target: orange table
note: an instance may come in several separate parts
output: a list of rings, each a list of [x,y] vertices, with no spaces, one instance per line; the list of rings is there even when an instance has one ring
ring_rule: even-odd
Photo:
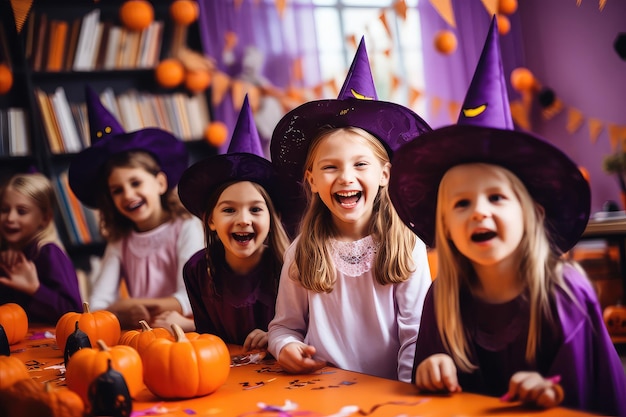
[[[559,408],[547,410],[537,410],[524,407],[517,403],[504,403],[495,398],[465,393],[450,395],[420,395],[413,385],[329,367],[314,374],[298,375],[284,373],[271,359],[259,363],[232,367],[227,382],[213,394],[199,398],[176,401],[162,401],[145,389],[133,401],[133,415],[190,416],[278,416],[282,417],[299,416],[331,416],[335,417],[362,416],[421,416],[454,417],[477,416],[589,416],[590,414]],[[57,347],[51,333],[44,334],[44,329],[34,329],[25,340],[11,347],[12,355],[26,362],[33,377],[43,382],[48,381],[59,389],[67,389],[59,366],[63,366],[63,354]],[[291,406],[294,410],[282,412],[262,410],[263,404],[267,406]],[[157,410],[158,414],[140,414],[147,410]]]

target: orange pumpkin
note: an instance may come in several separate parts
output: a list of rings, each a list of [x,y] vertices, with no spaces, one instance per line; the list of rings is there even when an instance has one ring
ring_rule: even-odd
[[[457,40],[456,36],[452,31],[448,30],[441,30],[436,34],[434,43],[437,51],[443,54],[451,54],[456,50],[457,46]]]
[[[517,0],[499,0],[498,7],[498,12],[502,14],[506,14],[508,15],[513,14],[517,10],[518,4]]]
[[[155,69],[155,79],[159,85],[165,88],[173,88],[178,86],[185,80],[185,71],[184,67],[180,61],[173,58],[169,58],[160,62]]]
[[[2,415],[6,417],[40,416],[53,417],[82,417],[84,412],[84,403],[77,394],[67,389],[52,390],[48,384],[42,384],[32,379],[28,378],[15,382],[12,386],[5,390],[0,391],[0,411],[3,411]]]
[[[192,70],[186,72],[184,83],[186,89],[193,93],[197,93],[205,91],[209,86],[211,82],[211,73],[207,70]]]
[[[78,351],[73,355],[66,368],[66,382],[68,387],[82,398],[84,402],[88,402],[88,390],[91,382],[109,369],[108,361],[111,360],[111,366],[123,375],[129,390],[131,397],[135,397],[144,387],[142,378],[143,374],[143,367],[141,358],[136,350],[130,346],[122,345],[108,347],[102,339],[96,342],[97,348],[85,348]]]
[[[121,21],[125,27],[131,30],[144,30],[154,21],[154,9],[151,3],[145,0],[128,0],[120,7],[119,16]]]
[[[141,330],[130,330],[123,333],[119,341],[119,344],[133,347],[141,355],[147,346],[156,339],[161,338],[165,338],[173,341],[173,335],[165,328],[151,328],[145,320],[140,320]]]
[[[0,66],[0,95],[6,94],[11,90],[13,83],[13,74],[11,70],[7,65],[2,63]]]
[[[0,356],[0,390],[7,388],[16,382],[22,379],[31,379],[26,366],[21,360],[14,357],[6,356]]]
[[[510,32],[511,24],[509,19],[506,15],[502,14],[498,14],[496,17],[498,26],[498,29],[499,35],[503,36],[509,33]]]
[[[206,127],[204,132],[204,136],[207,142],[213,146],[217,147],[223,145],[226,141],[228,137],[228,128],[223,122],[219,121],[213,121]]]
[[[510,81],[512,86],[515,90],[520,92],[531,91],[536,88],[537,82],[532,72],[526,68],[522,67],[518,67],[513,70],[510,75]]]
[[[626,335],[626,306],[622,306],[621,304],[606,306],[603,312],[603,318],[608,331],[610,335],[617,336],[621,336]]]
[[[78,320],[78,327],[89,336],[91,346],[95,346],[98,340],[101,339],[108,345],[112,346],[117,344],[120,338],[121,332],[121,328],[119,320],[113,313],[103,310],[92,312],[91,313],[88,302],[83,302],[83,313],[71,312],[65,313],[58,321],[56,325],[56,341],[60,350],[64,353],[66,343],[68,336],[74,332],[76,328],[76,323]]]
[[[181,25],[186,26],[194,22],[198,18],[199,12],[199,8],[197,3],[193,0],[175,0],[171,5],[169,11],[172,18],[175,22]]]
[[[173,323],[172,327],[175,335],[175,341],[164,339],[157,339],[148,346],[142,356],[144,367],[144,381],[149,390],[154,394],[162,398],[190,398],[206,395],[215,391],[224,384],[230,371],[230,355],[227,347],[221,338],[210,334],[203,334],[190,341],[179,326]]]
[[[28,319],[27,314],[23,308],[17,303],[7,303],[0,306],[0,323],[4,328],[8,341],[10,345],[17,343],[24,339],[28,331]]]

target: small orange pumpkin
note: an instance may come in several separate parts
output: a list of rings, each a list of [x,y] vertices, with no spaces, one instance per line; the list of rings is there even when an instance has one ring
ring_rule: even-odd
[[[186,72],[185,77],[184,84],[186,89],[193,93],[197,93],[205,91],[209,86],[211,82],[211,73],[207,70],[191,70]]]
[[[137,30],[137,31],[146,29],[154,20],[154,9],[151,3],[145,0],[128,0],[120,7],[119,14],[120,19],[125,27],[131,30]]]
[[[619,304],[605,307],[603,314],[603,318],[608,331],[610,335],[617,336],[621,336],[626,335],[626,306]]]
[[[175,342],[164,338],[153,341],[145,350],[142,357],[144,364],[144,381],[149,390],[154,394],[162,398],[190,398],[206,395],[215,391],[224,384],[230,371],[230,355],[227,347],[221,338],[210,334],[202,334],[190,340],[179,326],[173,323],[172,328],[175,335]]]
[[[80,329],[89,336],[91,346],[95,346],[98,340],[101,339],[108,345],[114,346],[118,343],[121,333],[121,328],[119,320],[115,314],[105,310],[91,312],[88,303],[84,301],[83,306],[83,313],[71,312],[65,313],[57,322],[55,331],[57,344],[60,350],[64,352],[68,336],[75,331],[77,322]]]
[[[3,411],[3,415],[7,417],[39,416],[54,417],[82,417],[84,412],[84,403],[77,394],[67,389],[52,390],[48,383],[42,384],[30,378],[17,381],[7,389],[0,391],[0,411]]]
[[[169,11],[172,18],[175,22],[183,26],[187,26],[197,20],[199,13],[199,8],[197,3],[193,0],[175,0],[171,5]]]
[[[181,62],[177,59],[173,58],[169,58],[160,62],[155,69],[155,79],[160,86],[166,88],[174,88],[180,85],[185,80],[185,69]]]
[[[0,96],[7,93],[11,90],[13,83],[13,74],[10,68],[6,64],[2,63],[0,65]]]
[[[123,345],[119,345],[111,347],[107,346],[103,340],[96,341],[97,348],[85,348],[78,351],[73,355],[66,368],[66,382],[68,387],[82,398],[84,402],[88,402],[88,390],[91,383],[100,375],[108,370],[109,366],[109,360],[111,360],[111,366],[123,375],[128,387],[131,397],[135,397],[144,387],[143,380],[143,368],[141,358],[136,350],[129,346]]]
[[[28,319],[27,314],[23,308],[17,303],[7,303],[0,306],[0,323],[4,328],[8,341],[10,345],[17,343],[24,339],[28,331]]]
[[[173,341],[173,335],[165,328],[151,328],[146,321],[140,320],[141,330],[130,330],[123,333],[119,341],[119,344],[129,346],[135,349],[141,355],[147,346],[156,339],[161,338],[165,338]]]
[[[24,379],[31,379],[26,366],[21,360],[14,357],[6,356],[0,356],[0,390],[6,389],[17,381]]]
[[[442,30],[436,33],[434,41],[435,49],[439,52],[447,55],[452,54],[456,50],[457,46],[457,38],[453,31],[447,30]]]
[[[213,146],[217,147],[223,145],[228,138],[228,129],[224,122],[218,121],[213,121],[205,128],[204,135],[206,141]]]

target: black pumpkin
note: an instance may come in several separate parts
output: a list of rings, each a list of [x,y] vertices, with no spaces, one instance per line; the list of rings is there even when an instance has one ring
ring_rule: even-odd
[[[125,380],[122,374],[111,367],[111,359],[108,359],[108,369],[91,382],[88,390],[89,408],[89,416],[129,417],[132,411],[132,400]]]
[[[0,323],[0,355],[5,356],[10,356],[10,347],[6,333],[4,328]]]
[[[88,336],[86,333],[79,329],[78,321],[76,321],[75,326],[74,332],[70,334],[67,338],[64,353],[64,360],[66,367],[68,363],[71,356],[80,349],[92,347]]]

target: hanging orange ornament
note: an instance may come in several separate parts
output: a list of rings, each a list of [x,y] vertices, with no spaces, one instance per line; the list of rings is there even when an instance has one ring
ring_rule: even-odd
[[[193,93],[197,93],[205,91],[209,86],[211,82],[211,73],[206,70],[194,70],[190,71],[187,71],[185,77],[184,81],[186,89]]]
[[[5,64],[0,64],[0,95],[8,93],[11,89],[13,84],[13,75],[11,69]]]
[[[534,76],[531,71],[526,68],[522,67],[518,67],[511,72],[510,79],[511,84],[513,88],[517,91],[522,92],[526,92],[530,91],[534,89],[536,85],[536,81]]]
[[[144,30],[154,21],[154,9],[151,3],[145,0],[128,0],[120,6],[119,15],[121,21],[125,27],[131,30]]]
[[[216,147],[223,145],[226,142],[228,134],[228,129],[226,125],[222,122],[218,121],[213,121],[205,128],[204,136],[207,142],[212,145]]]
[[[452,31],[446,30],[440,30],[435,36],[434,44],[437,51],[444,54],[451,54],[456,50],[457,46],[457,40],[456,36]]]
[[[176,59],[170,58],[164,60],[158,64],[155,70],[155,79],[159,85],[165,88],[173,88],[178,86],[185,80],[185,69],[181,62]]]
[[[497,21],[499,35],[505,35],[509,33],[511,25],[509,20],[508,17],[502,14],[498,14],[496,17]]]
[[[175,0],[171,5],[169,11],[172,18],[175,22],[181,25],[185,26],[189,25],[197,20],[199,13],[198,3],[194,0]]]
[[[509,15],[514,13],[517,9],[518,5],[518,1],[516,0],[499,0],[498,7],[498,11],[500,14],[504,14]]]

